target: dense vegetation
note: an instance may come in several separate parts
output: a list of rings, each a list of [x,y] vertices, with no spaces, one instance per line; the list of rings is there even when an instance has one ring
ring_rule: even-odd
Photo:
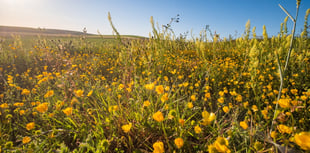
[[[188,40],[174,37],[167,29],[156,29],[152,20],[153,30],[153,37],[149,39],[131,39],[124,42],[119,35],[119,40],[105,40],[89,41],[87,37],[67,39],[54,39],[42,37],[27,39],[26,45],[23,38],[17,36],[13,39],[1,39],[0,48],[0,152],[131,152],[255,152],[283,152],[287,149],[296,151],[310,151],[310,145],[310,43],[306,28],[300,36],[293,39],[292,48],[287,67],[284,69],[293,35],[288,33],[286,26],[287,18],[282,25],[278,36],[269,37],[264,26],[263,39],[256,39],[255,26],[250,34],[250,21],[246,24],[245,36],[234,40],[220,39],[216,35],[210,42],[203,33],[200,39]]]

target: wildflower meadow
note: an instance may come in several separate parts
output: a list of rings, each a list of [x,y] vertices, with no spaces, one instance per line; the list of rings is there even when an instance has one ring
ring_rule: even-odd
[[[279,34],[275,36],[268,36],[268,27],[263,26],[263,34],[255,34],[256,27],[251,27],[250,20],[246,23],[244,36],[235,39],[221,38],[217,35],[207,38],[208,31],[203,30],[200,37],[191,39],[176,36],[166,28],[157,28],[152,17],[150,21],[153,29],[150,38],[123,38],[118,33],[109,14],[109,19],[116,34],[116,39],[91,38],[87,36],[75,37],[31,37],[15,36],[11,38],[0,38],[0,152],[146,152],[160,153],[165,152],[201,152],[218,153],[241,152],[310,152],[310,42],[307,21],[310,10],[309,8],[305,17],[305,29],[300,33],[295,33],[295,29],[287,29],[287,22],[294,22],[295,18],[289,15],[279,27]]]

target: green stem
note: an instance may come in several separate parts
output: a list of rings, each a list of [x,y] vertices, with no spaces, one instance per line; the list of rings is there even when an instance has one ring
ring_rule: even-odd
[[[163,123],[161,123],[163,132],[164,132],[164,136],[166,140],[169,150],[170,153],[172,150],[171,146],[170,146],[168,137]]]
[[[286,61],[286,62],[284,69],[284,73],[287,69],[287,68],[290,57],[293,46],[294,35],[295,33],[296,26],[296,22],[298,15],[299,5],[297,5],[296,13],[296,17],[295,17],[293,29],[292,34],[290,45],[290,46],[288,54]]]

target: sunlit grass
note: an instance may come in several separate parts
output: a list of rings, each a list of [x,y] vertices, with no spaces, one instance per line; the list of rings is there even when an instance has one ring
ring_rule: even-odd
[[[310,110],[310,39],[302,36],[295,38],[290,61],[284,80],[284,84],[280,100],[277,99],[280,82],[276,52],[282,65],[285,64],[286,54],[289,48],[291,35],[282,31],[278,35],[268,39],[265,27],[263,40],[256,39],[255,33],[233,40],[206,41],[176,39],[153,29],[154,38],[129,40],[126,45],[115,42],[108,43],[102,42],[91,43],[84,39],[66,40],[39,39],[31,41],[31,47],[24,47],[23,38],[3,39],[0,46],[0,152],[47,152],[51,151],[76,152],[131,152],[135,151],[148,152],[202,152],[277,152],[284,148],[298,150],[309,150]],[[246,32],[250,31],[250,22],[248,22]],[[269,128],[274,121],[274,130]],[[275,108],[278,102],[279,108]]]

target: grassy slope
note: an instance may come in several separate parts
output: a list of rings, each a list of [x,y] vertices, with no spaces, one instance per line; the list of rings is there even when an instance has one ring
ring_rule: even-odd
[[[14,35],[27,36],[35,36],[39,35],[53,37],[74,37],[83,35],[83,32],[66,30],[52,29],[47,29],[41,30],[37,28],[20,27],[6,26],[0,26],[0,37],[10,37],[13,33]],[[93,34],[87,34],[88,37],[95,38],[100,38],[100,37],[109,39],[110,38],[114,38],[114,36],[112,35],[105,35],[101,36]],[[144,38],[140,36],[125,35],[121,36],[124,38]]]

